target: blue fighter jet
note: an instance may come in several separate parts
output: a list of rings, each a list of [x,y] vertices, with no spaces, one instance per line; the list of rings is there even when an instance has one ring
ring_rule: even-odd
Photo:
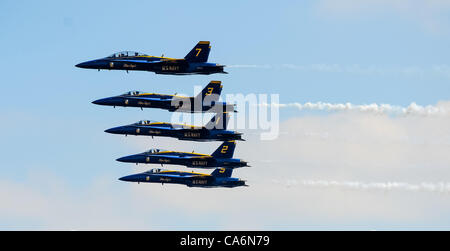
[[[170,58],[162,56],[160,57],[146,55],[141,53],[128,51],[116,53],[110,56],[77,64],[75,67],[102,70],[100,69],[109,70],[144,71],[150,71],[159,74],[181,75],[196,74],[202,74],[207,75],[215,73],[228,73],[224,71],[225,65],[207,62],[211,47],[209,41],[201,41],[182,59]]]
[[[226,102],[218,102],[223,87],[220,81],[211,81],[197,96],[191,97],[153,93],[144,93],[137,91],[131,91],[121,95],[112,97],[105,98],[93,101],[93,104],[109,106],[137,107],[144,108],[157,108],[167,110],[171,112],[187,112],[191,113],[202,112],[211,112],[215,113],[230,112],[235,112],[235,105],[224,103]]]
[[[181,184],[187,185],[189,187],[202,187],[206,188],[215,187],[226,187],[231,188],[241,186],[246,186],[245,181],[240,179],[231,177],[232,173],[232,169],[226,168],[215,169],[210,175],[201,173],[173,171],[155,168],[143,173],[136,174],[123,177],[118,180],[122,181],[135,182],[161,183],[163,185],[164,183]]]
[[[133,124],[129,125],[116,127],[105,130],[107,133],[127,135],[137,135],[169,137],[176,138],[180,140],[203,141],[219,141],[242,140],[242,134],[234,131],[226,130],[229,119],[229,113],[223,113],[221,114],[217,114],[204,126],[197,126],[178,124],[159,122],[153,122],[149,120],[143,120]]]
[[[178,152],[159,149],[150,149],[149,151],[138,154],[128,156],[117,159],[117,161],[130,163],[161,164],[180,165],[192,168],[204,168],[206,169],[219,167],[236,168],[248,166],[247,162],[240,159],[233,158],[234,151],[236,145],[235,141],[225,141],[212,155],[186,152]]]

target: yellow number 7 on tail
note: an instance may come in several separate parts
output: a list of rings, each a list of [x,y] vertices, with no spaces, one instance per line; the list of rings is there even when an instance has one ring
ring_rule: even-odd
[[[201,48],[197,48],[195,49],[197,52],[196,57],[198,57],[198,56],[202,50]]]

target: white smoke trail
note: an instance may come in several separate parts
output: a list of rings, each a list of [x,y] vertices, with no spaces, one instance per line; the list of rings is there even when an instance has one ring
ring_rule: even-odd
[[[450,106],[446,105],[442,103],[435,106],[430,105],[426,106],[420,106],[413,102],[407,107],[396,106],[388,104],[376,104],[376,103],[365,105],[357,105],[349,103],[331,103],[319,102],[313,103],[309,102],[305,103],[301,103],[295,102],[296,103],[280,104],[273,103],[271,104],[264,103],[259,106],[264,106],[284,108],[292,107],[296,108],[301,111],[304,110],[336,111],[352,111],[369,113],[378,114],[388,114],[404,116],[410,115],[421,116],[441,116],[450,115]]]
[[[450,65],[441,65],[419,66],[391,66],[387,67],[374,65],[364,66],[357,64],[344,65],[338,64],[328,64],[320,63],[318,64],[281,64],[277,65],[263,64],[243,64],[227,65],[227,67],[234,68],[243,68],[266,69],[283,69],[296,70],[306,72],[338,73],[368,75],[400,75],[412,77],[422,77],[426,75],[435,75],[447,77],[450,77]]]
[[[299,181],[290,179],[292,180],[287,180],[285,184],[289,187],[298,185],[310,187],[334,188],[354,190],[365,191],[377,190],[378,191],[397,191],[420,192],[424,192],[439,193],[450,194],[450,182],[443,182],[431,183],[423,182],[419,184],[412,184],[401,182],[373,182],[369,183],[346,181],[342,181],[310,180],[303,180]]]
[[[227,65],[227,67],[232,68],[250,68],[267,69],[272,68],[272,66],[270,65]]]

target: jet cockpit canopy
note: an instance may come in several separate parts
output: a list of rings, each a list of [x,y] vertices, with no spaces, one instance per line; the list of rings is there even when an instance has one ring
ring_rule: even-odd
[[[159,173],[165,169],[156,168],[154,168],[150,170],[145,173],[154,174]]]
[[[153,148],[155,149],[150,149],[150,150],[146,152],[152,154],[153,154],[166,151],[168,150],[161,149],[157,149]]]
[[[148,125],[152,123],[153,123],[153,121],[147,120],[142,120],[138,122],[137,121],[136,125]]]
[[[124,51],[122,52],[118,52],[107,57],[110,58],[116,58],[129,57],[144,56],[148,56],[148,55],[141,53],[133,51]]]
[[[136,96],[140,94],[142,92],[138,91],[131,91],[127,92],[121,95],[124,96],[126,95],[127,96]]]

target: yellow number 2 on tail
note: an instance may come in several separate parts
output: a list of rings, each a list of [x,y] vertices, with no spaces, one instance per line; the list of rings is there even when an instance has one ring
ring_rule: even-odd
[[[223,147],[221,151],[221,153],[224,153],[225,154],[228,148],[228,146],[227,145],[223,146]]]

